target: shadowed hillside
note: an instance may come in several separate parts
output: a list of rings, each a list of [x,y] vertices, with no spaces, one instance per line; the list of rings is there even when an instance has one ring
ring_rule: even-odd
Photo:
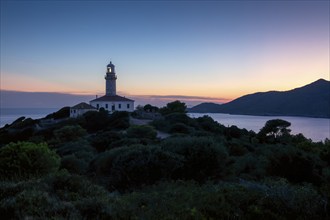
[[[282,91],[284,92],[276,91],[262,92],[246,95],[225,104],[220,105],[208,103],[203,103],[190,109],[190,112],[210,112],[250,115],[278,115],[295,116],[318,117],[330,117],[330,82],[323,79],[318,80],[305,86],[288,91]]]

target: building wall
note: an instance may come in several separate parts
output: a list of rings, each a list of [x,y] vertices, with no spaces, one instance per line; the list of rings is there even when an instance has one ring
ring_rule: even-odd
[[[83,115],[84,114],[89,111],[98,111],[95,109],[74,109],[70,108],[70,117],[72,118],[76,118]]]
[[[103,107],[106,110],[110,112],[115,111],[124,111],[133,112],[134,110],[134,101],[122,101],[118,102],[110,101],[93,101],[89,104],[98,109],[99,109]],[[111,107],[114,106],[114,109]]]

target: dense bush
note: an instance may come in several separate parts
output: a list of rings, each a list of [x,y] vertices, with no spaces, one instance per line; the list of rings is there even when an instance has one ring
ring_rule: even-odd
[[[316,184],[320,184],[322,180],[320,175],[321,171],[321,166],[322,162],[314,155],[306,155],[303,151],[298,150],[291,146],[277,146],[272,149],[272,153],[269,157],[270,163],[267,168],[270,175],[278,176],[283,177],[294,183],[308,182]]]
[[[177,178],[177,171],[182,165],[182,157],[173,153],[162,150],[158,147],[138,145],[131,145],[133,146],[119,148],[106,152],[98,156],[91,164],[91,170],[93,170],[101,180],[101,182],[107,181],[106,185],[113,190],[119,190],[137,187],[144,185],[149,185],[163,179],[168,179]]]
[[[172,102],[168,103],[165,107],[159,109],[159,111],[162,115],[166,115],[174,113],[186,113],[187,106],[186,105],[186,104],[177,100],[177,101]]]
[[[172,125],[169,131],[171,133],[175,133],[188,134],[192,133],[192,132],[194,129],[182,123],[176,123]]]
[[[121,140],[122,136],[120,133],[113,131],[106,131],[102,132],[99,132],[89,137],[89,140],[92,146],[99,152],[103,152],[108,149],[110,144],[115,142]]]
[[[117,129],[115,130],[127,129],[129,126],[129,113],[125,111],[115,111],[109,116],[108,127],[110,129]]]
[[[141,138],[154,139],[157,137],[157,133],[155,129],[153,127],[146,125],[133,125],[127,129],[127,136],[130,138]]]
[[[113,209],[111,216],[115,219],[275,219],[325,219],[327,215],[326,211],[324,207],[327,203],[317,192],[314,188],[308,185],[300,186],[293,186],[282,180],[277,181],[268,181],[264,183],[252,182],[245,181],[241,183],[227,183],[198,185],[194,183],[188,182],[164,183],[144,189],[134,193],[130,193],[117,198],[112,205]]]
[[[216,132],[223,133],[223,132],[225,128],[224,126],[219,124],[219,123],[215,121],[209,116],[206,115],[201,117],[195,119],[195,120],[198,124],[199,128],[200,128],[205,131],[212,132]]]
[[[102,188],[93,184],[84,177],[69,174],[64,172],[60,172],[45,177],[41,179],[27,182],[20,182],[16,183],[12,182],[0,182],[0,215],[2,219],[109,219],[111,199],[108,195],[106,191]]]
[[[61,143],[77,140],[87,134],[86,132],[81,126],[77,125],[71,125],[73,126],[67,125],[69,126],[65,126],[54,131],[54,135],[57,141]]]
[[[329,201],[330,197],[330,141],[314,142],[300,134],[290,135],[287,122],[278,121],[267,123],[263,131],[258,134],[235,126],[225,127],[209,117],[191,118],[186,115],[182,103],[175,102],[167,106],[165,114],[152,122],[150,126],[129,126],[129,112],[116,112],[110,115],[104,110],[88,113],[77,119],[56,120],[56,123],[44,125],[37,120],[17,119],[14,126],[8,125],[0,130],[0,216],[4,219],[327,219],[330,215]],[[156,129],[171,133],[167,138],[156,138]],[[28,140],[32,142],[22,142],[6,144],[18,140]],[[56,153],[50,150],[42,141],[46,141]],[[146,111],[156,111],[148,106]]]
[[[60,159],[58,155],[53,151],[48,148],[47,144],[43,143],[37,144],[29,142],[20,142],[16,143],[11,143],[0,149],[0,174],[1,178],[6,179],[24,178],[41,176],[58,170],[60,163]]]
[[[176,138],[170,138],[166,140],[161,143],[163,150],[171,152],[179,155],[184,158],[184,165],[181,169],[180,177],[187,179],[193,179],[199,181],[204,181],[215,176],[220,175],[226,161],[227,157],[227,152],[225,148],[221,143],[217,143],[213,140],[209,138],[201,137],[180,137]]]
[[[89,132],[94,132],[105,129],[108,126],[109,120],[108,112],[103,110],[104,111],[90,111],[85,113],[81,119],[80,125]]]
[[[50,114],[45,117],[47,119],[52,119],[50,118],[57,119],[62,119],[70,117],[70,107],[64,107],[62,108],[56,112]]]

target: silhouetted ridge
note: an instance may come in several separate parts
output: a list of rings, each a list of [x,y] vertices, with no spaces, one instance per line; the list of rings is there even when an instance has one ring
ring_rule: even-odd
[[[203,103],[190,109],[190,112],[199,112],[203,113],[208,112],[213,113],[213,112],[234,114],[253,115],[278,115],[295,116],[318,117],[330,117],[330,82],[323,79],[320,79],[312,83],[302,87],[287,91],[278,91],[260,92],[243,96],[225,104],[220,105],[214,104],[209,110],[204,107],[202,111],[200,107]]]

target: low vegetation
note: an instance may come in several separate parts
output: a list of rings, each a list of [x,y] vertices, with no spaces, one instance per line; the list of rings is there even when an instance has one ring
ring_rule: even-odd
[[[150,105],[139,108],[139,113],[116,112],[110,115],[105,111],[89,112],[77,119],[65,119],[66,107],[57,113],[49,115],[45,120],[53,120],[53,123],[43,123],[43,120],[35,120],[22,118],[0,129],[0,216],[4,219],[328,219],[330,212],[330,141],[312,142],[301,134],[295,135],[290,134],[290,123],[279,119],[268,121],[258,133],[233,126],[227,128],[207,116],[191,119],[186,113],[186,104],[176,101],[160,109]],[[141,111],[145,111],[148,118],[152,114],[158,114],[149,125],[129,125],[129,117],[136,115],[142,117]],[[157,138],[157,131],[169,133],[170,137],[163,139]]]

